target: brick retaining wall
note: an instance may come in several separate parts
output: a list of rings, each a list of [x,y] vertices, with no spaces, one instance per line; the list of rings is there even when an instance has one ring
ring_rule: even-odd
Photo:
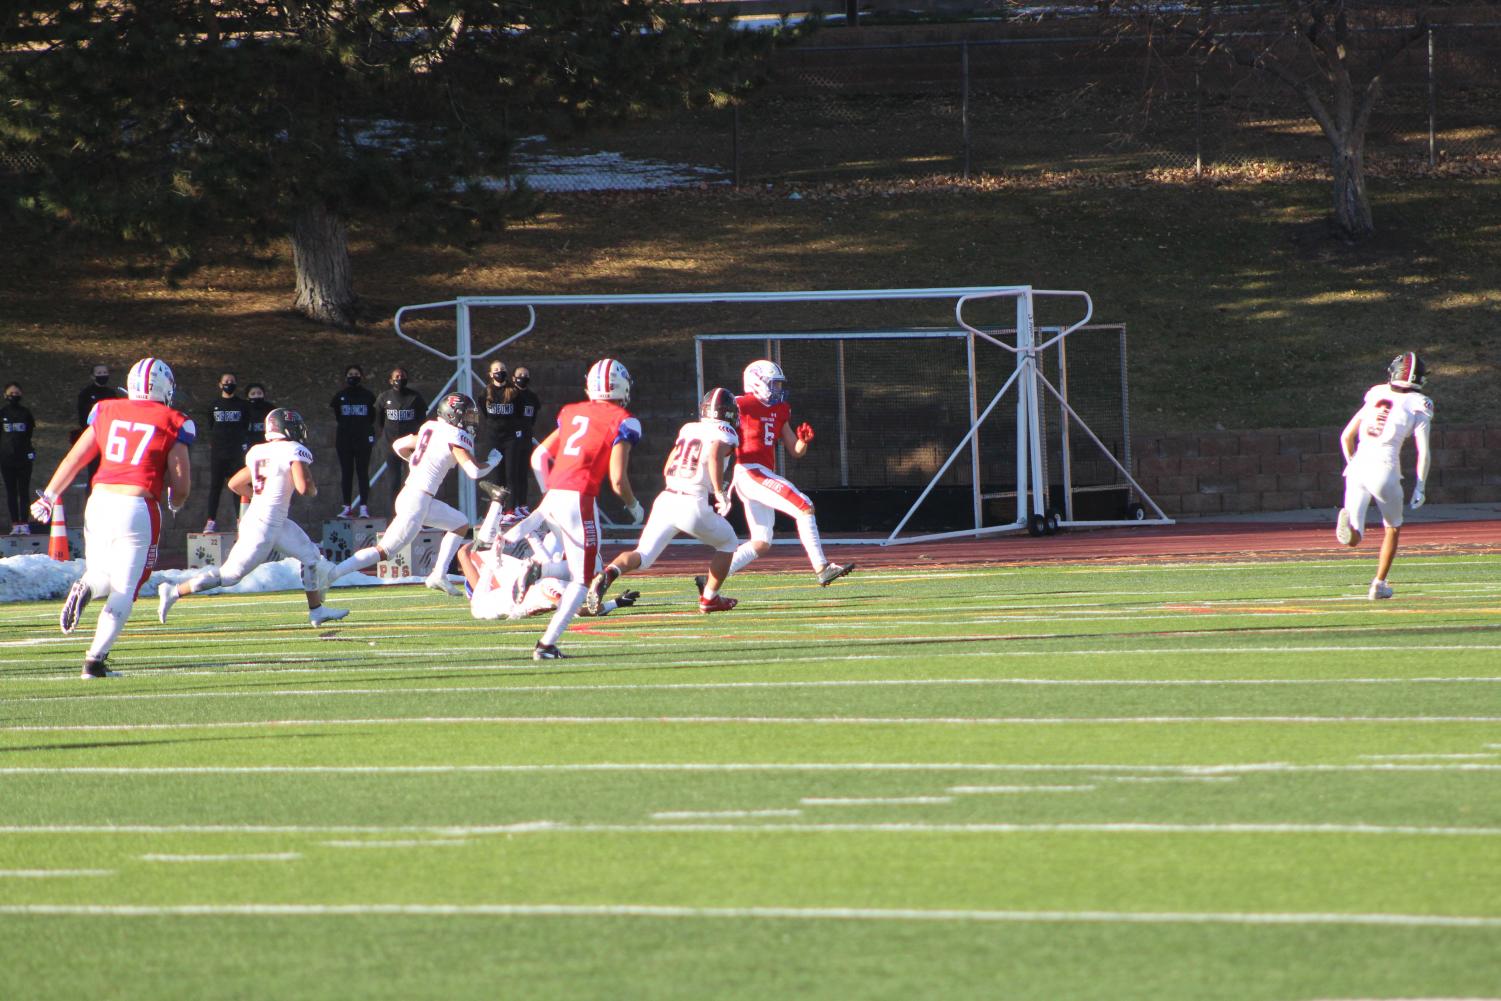
[[[1133,439],[1134,473],[1146,492],[1171,516],[1289,510],[1337,506],[1343,497],[1343,462],[1338,443],[1339,429],[1291,429],[1283,430],[1210,432]],[[1438,504],[1501,501],[1501,429],[1470,426],[1437,426],[1432,432],[1433,461],[1428,482],[1427,499]],[[1410,488],[1414,457],[1411,445],[1404,450],[1404,475]]]

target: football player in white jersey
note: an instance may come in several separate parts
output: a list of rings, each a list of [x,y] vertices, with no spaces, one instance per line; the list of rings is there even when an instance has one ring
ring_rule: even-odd
[[[596,615],[608,587],[623,574],[650,567],[679,531],[715,548],[698,606],[702,614],[734,609],[738,600],[718,594],[729,571],[737,540],[733,527],[724,519],[732,504],[726,474],[739,442],[739,410],[734,396],[727,389],[717,388],[705,395],[700,405],[700,419],[683,426],[664,466],[665,490],[657,495],[636,548],[620,555],[591,581],[584,607]]]
[[[344,575],[370,567],[411,543],[423,526],[444,529],[434,569],[425,580],[426,586],[458,597],[463,593],[448,580],[447,569],[471,527],[467,516],[436,496],[450,470],[457,466],[476,481],[486,476],[501,459],[501,452],[492,449],[484,465],[477,464],[473,455],[477,407],[469,396],[456,392],[445,397],[436,408],[435,418],[427,421],[414,433],[396,440],[392,449],[410,463],[410,473],[395,502],[393,518],[377,544],[357,551],[333,568],[325,580],[320,580],[320,591]]]
[[[1389,382],[1372,387],[1365,395],[1363,405],[1341,432],[1340,443],[1346,461],[1344,506],[1339,511],[1335,533],[1337,541],[1350,548],[1360,545],[1367,511],[1373,498],[1379,507],[1385,529],[1376,576],[1367,592],[1370,599],[1388,599],[1394,594],[1386,579],[1396,554],[1403,517],[1403,496],[1400,455],[1404,443],[1411,437],[1416,447],[1416,480],[1410,501],[1411,509],[1419,509],[1425,501],[1425,483],[1430,466],[1429,432],[1434,409],[1431,399],[1419,392],[1426,380],[1426,366],[1414,352],[1404,352],[1389,363]]]
[[[158,621],[166,623],[169,610],[180,598],[214,588],[232,586],[277,550],[301,563],[301,575],[309,606],[309,622],[314,625],[345,618],[347,610],[324,606],[317,587],[317,568],[322,560],[319,549],[288,515],[293,493],[312,498],[318,491],[309,467],[314,458],[305,444],[308,429],[298,411],[278,407],[265,415],[265,442],[251,447],[245,457],[245,465],[227,482],[230,490],[251,500],[239,524],[237,539],[221,567],[209,567],[176,584],[162,583],[159,587]]]
[[[555,611],[571,578],[564,549],[554,533],[549,533],[544,540],[532,535],[526,540],[505,548],[462,545],[457,556],[470,594],[471,615],[476,619],[487,620],[506,618],[514,620]],[[639,591],[627,591],[602,604],[598,616],[607,615],[618,607],[631,607],[639,596]],[[533,553],[524,558],[529,543]]]

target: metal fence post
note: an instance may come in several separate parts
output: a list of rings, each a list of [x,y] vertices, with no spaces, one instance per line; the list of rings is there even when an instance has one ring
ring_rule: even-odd
[[[971,171],[971,142],[969,116],[970,90],[970,70],[968,41],[961,43],[961,120],[963,155],[963,178],[968,181]]]
[[[740,106],[738,102],[732,105],[731,137],[732,141],[732,162],[731,166],[732,180],[732,186],[737,187],[741,186],[740,125]]]
[[[1436,85],[1434,28],[1430,26],[1427,33],[1428,105],[1428,161],[1430,168],[1436,167]]]
[[[1195,154],[1195,179],[1202,179],[1202,115],[1201,111],[1202,99],[1201,80],[1200,75],[1196,70],[1195,79],[1194,132]]]

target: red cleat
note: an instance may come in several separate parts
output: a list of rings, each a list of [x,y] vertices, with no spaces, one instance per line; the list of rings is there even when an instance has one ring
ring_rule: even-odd
[[[706,614],[721,611],[727,611],[733,609],[738,603],[737,599],[726,597],[722,595],[718,595],[711,599],[701,597],[699,601],[699,612]]]

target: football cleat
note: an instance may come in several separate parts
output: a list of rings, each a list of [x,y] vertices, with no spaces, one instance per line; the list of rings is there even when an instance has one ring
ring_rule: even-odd
[[[433,574],[424,579],[425,587],[442,592],[453,597],[462,596],[462,592],[449,580],[446,574]]]
[[[87,680],[117,677],[122,676],[117,672],[109,669],[106,662],[108,655],[98,657],[86,657],[83,663],[81,678]]]
[[[520,604],[524,599],[528,591],[542,578],[543,566],[534,560],[529,560],[524,572],[517,580],[513,588],[512,604]]]
[[[545,644],[538,642],[532,652],[532,659],[538,661],[556,659],[566,659],[566,655],[555,645],[549,644]]]
[[[1348,510],[1341,508],[1338,514],[1335,535],[1338,544],[1349,546],[1353,538],[1353,528]]]
[[[637,590],[627,590],[618,595],[615,601],[617,607],[632,607],[640,597],[641,592]]]
[[[696,575],[693,580],[699,595],[702,596],[707,584],[708,579],[707,575]]]
[[[503,507],[508,503],[511,493],[508,487],[488,480],[478,480],[475,484],[477,489],[491,501],[501,503]]]
[[[1384,580],[1373,580],[1368,592],[1368,599],[1373,600],[1378,600],[1389,599],[1393,597],[1393,589]]]
[[[348,609],[334,608],[325,605],[321,605],[316,608],[311,609],[309,613],[309,623],[314,626],[318,626],[327,622],[340,620],[348,616]]]
[[[827,586],[835,580],[848,574],[855,568],[855,564],[841,565],[832,562],[825,565],[816,575],[819,586]]]
[[[81,577],[71,587],[66,597],[64,605],[61,611],[59,623],[61,632],[66,635],[74,631],[84,610],[92,597],[91,590]]]
[[[713,598],[700,598],[698,604],[699,611],[704,614],[730,610],[737,606],[739,600],[718,595]]]
[[[604,571],[594,577],[590,584],[585,597],[585,606],[590,615],[598,615],[604,594],[615,580],[620,576],[620,571],[612,565],[606,567]]]
[[[159,623],[165,624],[170,610],[179,598],[176,585],[164,582],[158,588],[159,601],[158,612]]]

